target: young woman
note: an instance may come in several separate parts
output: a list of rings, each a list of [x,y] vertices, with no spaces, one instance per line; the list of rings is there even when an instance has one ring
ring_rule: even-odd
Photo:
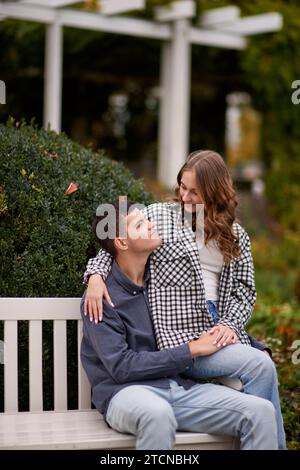
[[[244,329],[252,313],[256,298],[253,264],[249,237],[245,231],[235,220],[236,196],[230,175],[222,157],[214,151],[198,151],[192,153],[178,174],[176,191],[177,203],[152,204],[143,211],[154,223],[163,243],[149,258],[150,275],[148,290],[149,302],[151,308],[157,343],[160,349],[173,347],[198,337],[205,331],[218,331],[217,343],[221,350],[210,356],[197,358],[192,368],[186,370],[186,375],[192,378],[215,377],[224,377],[240,379],[243,391],[269,400],[274,404],[277,420],[279,448],[285,449],[285,439],[279,401],[276,369],[271,359],[257,348],[250,347],[251,341]],[[89,261],[85,275],[85,281],[89,280],[87,292],[85,309],[94,321],[101,317],[103,296],[110,302],[109,295],[103,281],[111,268],[111,256],[107,253],[101,250],[97,257]],[[204,206],[204,230],[202,234],[197,222],[200,208]]]

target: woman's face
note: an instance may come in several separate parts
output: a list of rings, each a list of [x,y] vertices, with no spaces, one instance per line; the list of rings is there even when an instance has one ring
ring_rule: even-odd
[[[182,176],[179,190],[180,198],[183,204],[185,204],[185,209],[190,212],[196,212],[197,209],[196,204],[203,204],[202,198],[200,194],[199,188],[197,188],[197,184],[195,172],[192,170],[187,170],[183,172]]]

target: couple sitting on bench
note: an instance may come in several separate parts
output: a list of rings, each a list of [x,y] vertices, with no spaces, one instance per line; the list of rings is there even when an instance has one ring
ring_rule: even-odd
[[[232,285],[237,301],[230,306],[237,319],[222,316],[221,289],[222,275],[220,282],[220,305],[213,299],[204,307],[193,285],[200,280],[186,263],[195,256],[192,228],[182,225],[180,242],[172,236],[176,215],[171,205],[154,204],[142,212],[135,208],[119,218],[119,205],[116,205],[116,237],[101,239],[102,255],[106,269],[95,268],[94,260],[86,273],[93,276],[98,285],[96,289],[90,284],[82,300],[83,332],[81,359],[92,387],[92,399],[97,409],[103,413],[108,424],[117,431],[136,435],[136,449],[168,450],[174,447],[176,430],[238,436],[241,449],[285,449],[285,440],[278,394],[276,370],[272,361],[259,345],[252,347],[244,330],[238,328],[242,313],[236,313],[239,297],[234,291],[242,288],[242,278],[246,271],[249,279],[248,288],[253,282],[249,244],[242,228],[238,225],[240,252],[236,258],[233,276],[237,273],[235,283],[241,282],[241,286]],[[243,393],[228,387],[211,383],[198,383],[194,380],[221,376],[240,380]],[[180,195],[183,202],[187,191],[196,186],[191,178],[195,172],[187,166],[179,174]],[[196,300],[200,313],[207,311],[211,316],[211,321],[206,320],[203,327],[190,332],[190,322],[200,322],[191,308]],[[97,306],[93,297],[93,290],[105,294],[103,319],[98,324],[101,295],[97,295]],[[105,287],[99,288],[103,283],[98,273],[104,276],[109,272]],[[251,289],[247,288],[248,298],[240,302],[240,309],[245,308]],[[203,160],[210,163],[214,157],[219,165],[219,157],[214,154]],[[164,263],[164,257],[172,254],[170,263]],[[157,276],[157,263],[163,272],[162,276]],[[184,257],[184,247],[189,248],[189,256]],[[102,223],[106,217],[100,215],[96,221]],[[165,230],[160,230],[163,223]],[[149,217],[155,222],[155,227]]]

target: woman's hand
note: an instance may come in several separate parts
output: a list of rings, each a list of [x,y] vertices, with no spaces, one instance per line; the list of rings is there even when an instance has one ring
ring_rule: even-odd
[[[114,306],[112,302],[105,284],[100,274],[94,274],[89,277],[89,280],[85,299],[84,306],[84,313],[85,315],[89,314],[90,319],[91,323],[93,320],[97,323],[102,320],[103,316],[103,311],[102,302],[104,298],[112,306]]]
[[[188,343],[189,347],[192,357],[203,356],[211,355],[212,354],[218,351],[218,349],[216,345],[214,340],[218,334],[216,330],[214,338],[213,333],[211,334],[206,333],[208,332],[203,332],[199,338],[191,341]]]
[[[225,346],[229,344],[234,344],[240,341],[236,334],[230,327],[223,325],[217,325],[210,329],[208,333],[211,335],[218,331],[218,333],[214,341],[214,344],[216,344],[218,348],[222,346]]]

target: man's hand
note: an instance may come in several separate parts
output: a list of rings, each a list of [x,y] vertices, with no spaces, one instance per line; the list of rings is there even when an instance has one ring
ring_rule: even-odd
[[[218,351],[219,349],[216,344],[216,339],[218,335],[218,331],[212,334],[205,332],[197,339],[189,342],[189,347],[192,357],[205,356],[210,355]]]
[[[95,274],[90,276],[84,304],[84,313],[85,315],[89,314],[90,319],[91,323],[93,320],[97,323],[102,320],[103,316],[103,311],[102,302],[104,298],[112,306],[114,306],[112,302],[105,284],[100,274]]]
[[[207,332],[211,335],[215,335],[217,331],[217,334],[214,340],[214,344],[216,344],[218,348],[231,344],[234,344],[240,341],[236,334],[230,327],[223,325],[216,325],[211,329]]]

